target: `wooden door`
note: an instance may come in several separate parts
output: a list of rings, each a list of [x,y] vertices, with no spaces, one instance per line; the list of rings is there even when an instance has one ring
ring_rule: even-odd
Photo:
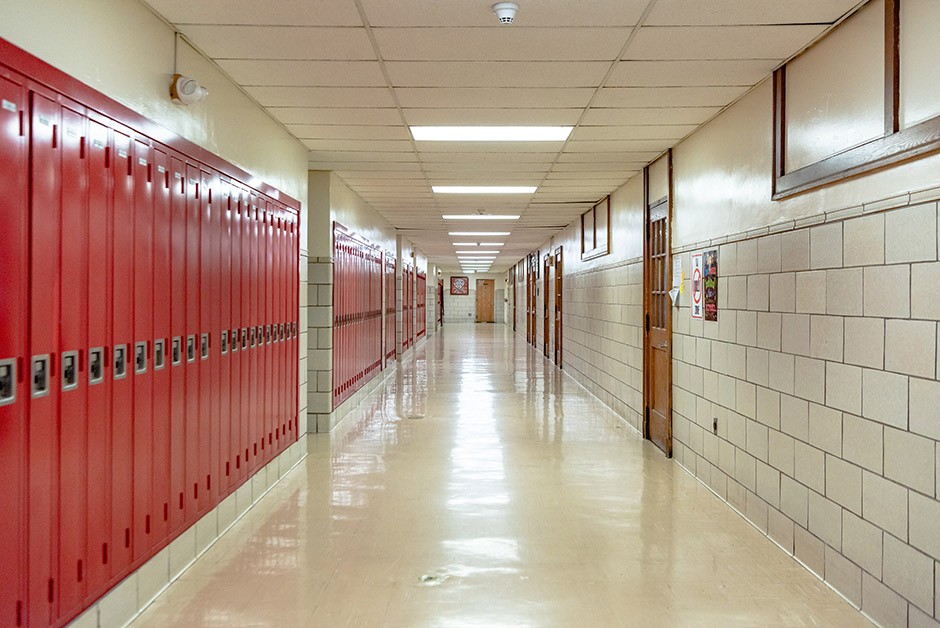
[[[644,171],[644,179],[646,214],[646,237],[644,251],[645,296],[644,301],[645,318],[644,367],[645,380],[644,393],[645,402],[644,435],[661,449],[668,457],[672,457],[672,375],[671,358],[672,312],[669,291],[671,284],[671,220],[672,158],[671,151],[663,158],[668,160],[668,192],[666,197],[650,200],[650,165]]]
[[[531,329],[530,343],[535,347],[537,342],[537,300],[538,296],[537,285],[537,280],[538,258],[536,254],[531,254],[528,259],[529,275],[529,301],[527,305],[527,309],[529,318],[529,325]]]
[[[543,278],[543,354],[546,358],[550,356],[550,330],[551,326],[550,311],[552,299],[550,297],[550,279],[552,263],[550,255],[546,255],[544,259]]]
[[[554,324],[554,349],[553,358],[556,365],[562,369],[562,298],[563,254],[562,247],[558,247],[555,252],[554,259],[554,293],[555,301]]]
[[[495,322],[494,313],[495,289],[495,284],[494,280],[478,279],[476,282],[476,323],[491,323]]]
[[[512,280],[512,326],[514,333],[517,328],[517,311],[518,291],[517,287],[518,281],[518,277],[517,266],[514,266],[511,272]]]

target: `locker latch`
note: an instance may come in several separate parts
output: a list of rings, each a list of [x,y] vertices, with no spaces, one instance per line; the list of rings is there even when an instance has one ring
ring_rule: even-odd
[[[43,397],[49,393],[49,376],[50,356],[47,354],[32,357],[32,397],[35,398]]]
[[[201,334],[200,349],[200,356],[202,360],[208,359],[209,355],[209,335],[210,334],[206,333]]]
[[[221,347],[221,351],[222,355],[226,355],[228,352],[228,336],[229,332],[226,330],[221,331],[221,337],[220,341]]]
[[[195,362],[195,335],[188,335],[186,342],[186,352],[187,362]]]
[[[266,344],[270,344],[271,342],[271,327],[270,325],[266,325],[264,329],[265,333],[265,340]]]
[[[165,364],[165,339],[160,339],[154,340],[154,369],[157,370],[164,368]]]
[[[62,354],[62,391],[75,390],[78,386],[78,351],[69,351]]]
[[[115,345],[114,350],[114,379],[123,379],[127,373],[127,345],[122,344],[120,345]]]
[[[241,347],[243,350],[247,348],[248,344],[248,334],[246,328],[241,328]]]
[[[135,374],[142,374],[147,372],[147,343],[144,341],[135,342]]]
[[[231,350],[233,353],[239,350],[239,332],[236,328],[231,331]]]
[[[103,367],[104,349],[101,347],[97,347],[89,350],[89,384],[91,385],[99,383],[103,381]]]
[[[255,329],[254,327],[250,327],[248,333],[249,337],[250,347],[254,349],[256,341],[255,338]]]
[[[181,350],[182,350],[180,337],[174,337],[172,340],[172,349],[171,347],[172,354],[171,359],[174,366],[181,363]]]
[[[258,325],[256,332],[257,344],[260,346],[264,344],[264,329],[262,325]]]
[[[9,404],[15,402],[16,388],[16,359],[0,360],[0,406]]]

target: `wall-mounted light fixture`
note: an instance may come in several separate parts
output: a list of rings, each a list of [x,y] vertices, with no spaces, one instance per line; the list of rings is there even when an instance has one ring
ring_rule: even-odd
[[[170,94],[174,102],[179,104],[190,105],[194,104],[203,100],[208,96],[208,89],[198,83],[195,79],[179,74],[174,74],[170,86]]]

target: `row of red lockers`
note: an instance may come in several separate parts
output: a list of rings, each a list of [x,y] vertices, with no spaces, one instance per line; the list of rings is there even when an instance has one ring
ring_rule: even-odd
[[[178,535],[297,438],[298,379],[298,216],[295,210],[223,175],[204,164],[46,88],[4,70],[0,82],[0,374],[0,625],[56,626],[73,617]]]

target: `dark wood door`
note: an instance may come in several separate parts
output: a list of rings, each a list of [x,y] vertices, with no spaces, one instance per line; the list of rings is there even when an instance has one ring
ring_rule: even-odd
[[[554,295],[555,299],[554,326],[554,362],[560,368],[562,368],[562,298],[563,254],[562,247],[558,247],[555,252],[554,259]]]
[[[481,323],[491,323],[495,322],[494,314],[495,284],[494,280],[477,279],[476,284],[476,322]]]
[[[546,358],[550,356],[550,330],[551,326],[550,311],[552,303],[550,278],[552,265],[551,255],[546,255],[544,259],[542,296],[543,308],[542,316],[543,320],[543,354]]]
[[[644,253],[645,296],[644,300],[645,318],[645,341],[644,345],[645,365],[645,407],[644,436],[663,450],[669,458],[672,454],[672,375],[671,358],[672,312],[669,291],[671,284],[671,241],[670,232],[671,210],[671,195],[649,202],[649,166],[644,172],[646,195],[646,207],[647,227]],[[671,152],[666,157],[669,161],[669,188],[671,191]]]

